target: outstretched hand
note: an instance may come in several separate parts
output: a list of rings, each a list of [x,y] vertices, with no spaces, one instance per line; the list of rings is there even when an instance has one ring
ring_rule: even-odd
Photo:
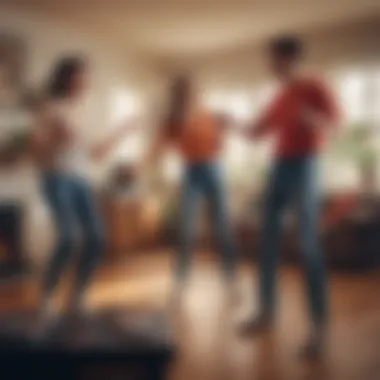
[[[122,121],[121,123],[118,130],[121,139],[130,133],[142,130],[142,124],[141,120],[137,117],[129,117]]]
[[[235,118],[232,116],[225,114],[218,114],[217,117],[219,123],[221,127],[224,131],[232,131],[246,138],[252,138],[252,130],[251,126],[244,125],[246,124],[241,122],[240,122]]]
[[[131,133],[141,129],[141,124],[139,118],[130,118],[125,121],[121,123],[119,127],[105,140],[96,145],[92,149],[92,153],[94,157],[99,160],[105,157],[108,153],[112,151],[113,148],[121,142]]]

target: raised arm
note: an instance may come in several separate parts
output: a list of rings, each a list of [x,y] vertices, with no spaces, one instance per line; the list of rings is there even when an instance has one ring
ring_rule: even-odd
[[[253,121],[252,121],[246,125],[243,129],[243,134],[247,139],[251,140],[255,140],[264,137],[268,134],[269,134],[273,126],[273,120],[272,122],[271,117],[269,114],[265,114]]]
[[[263,137],[272,131],[272,127],[275,125],[276,109],[276,104],[274,101],[262,114],[259,118],[245,122],[240,122],[230,116],[226,114],[218,114],[217,116],[220,123],[224,130],[231,130],[235,131],[250,140],[254,140]]]

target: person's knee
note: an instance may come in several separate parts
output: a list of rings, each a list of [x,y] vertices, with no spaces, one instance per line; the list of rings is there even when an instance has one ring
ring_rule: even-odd
[[[308,232],[301,233],[300,245],[303,252],[307,259],[314,261],[319,258],[320,254],[320,243],[316,231],[306,231]]]
[[[179,230],[179,240],[180,244],[191,244],[196,238],[196,231],[188,226],[181,226]]]

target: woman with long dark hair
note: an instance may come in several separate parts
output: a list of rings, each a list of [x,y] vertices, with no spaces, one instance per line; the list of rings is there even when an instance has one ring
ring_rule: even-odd
[[[183,159],[184,165],[180,202],[179,225],[179,245],[176,272],[177,288],[181,290],[185,284],[188,276],[191,252],[193,248],[197,224],[196,215],[199,197],[201,195],[205,197],[210,210],[212,222],[222,255],[225,278],[229,285],[233,284],[236,270],[236,250],[229,218],[226,195],[225,182],[218,160],[223,138],[223,123],[221,119],[204,110],[199,103],[195,89],[188,77],[183,76],[176,79],[171,85],[169,111],[158,136],[148,158],[149,162],[156,161],[158,156],[171,147],[175,147]]]
[[[41,177],[41,182],[43,194],[57,227],[57,243],[50,258],[43,281],[40,307],[41,311],[50,311],[51,297],[73,252],[80,248],[80,255],[70,303],[70,310],[82,310],[85,291],[105,246],[105,235],[101,217],[90,181],[87,175],[86,162],[91,159],[101,159],[132,129],[130,124],[123,125],[107,140],[95,146],[86,146],[80,118],[82,101],[89,86],[89,65],[85,59],[78,57],[66,57],[59,61],[54,69],[47,87],[46,100],[40,110],[33,133],[32,146]]]

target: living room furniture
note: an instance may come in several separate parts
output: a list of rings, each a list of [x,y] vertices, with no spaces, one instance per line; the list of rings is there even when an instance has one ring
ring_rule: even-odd
[[[171,330],[165,315],[157,312],[118,310],[107,310],[84,317],[65,317],[38,337],[32,335],[28,333],[33,315],[27,312],[20,312],[0,316],[0,354],[1,376],[5,379],[32,379],[49,380],[53,379],[88,380],[165,380],[168,367],[175,352]]]
[[[325,198],[321,213],[320,236],[327,266],[339,270],[360,271],[373,268],[380,265],[380,199],[373,197],[369,199],[361,194],[344,193],[330,195]],[[257,257],[259,252],[261,228],[261,218],[257,220],[245,220],[240,222],[237,227],[237,239],[242,253],[251,259]],[[302,255],[300,251],[299,236],[296,217],[292,219],[289,223],[285,223],[282,240],[280,260],[293,264],[302,264]]]
[[[14,201],[0,203],[0,278],[10,278],[24,273],[27,266],[22,250],[22,230],[23,208],[22,202]]]
[[[159,201],[153,197],[144,197],[136,195],[107,196],[103,197],[102,201],[105,219],[105,223],[107,232],[108,248],[107,258],[110,260],[116,260],[122,258],[132,251],[136,251],[148,248],[158,244],[158,239],[160,224],[160,214]]]

